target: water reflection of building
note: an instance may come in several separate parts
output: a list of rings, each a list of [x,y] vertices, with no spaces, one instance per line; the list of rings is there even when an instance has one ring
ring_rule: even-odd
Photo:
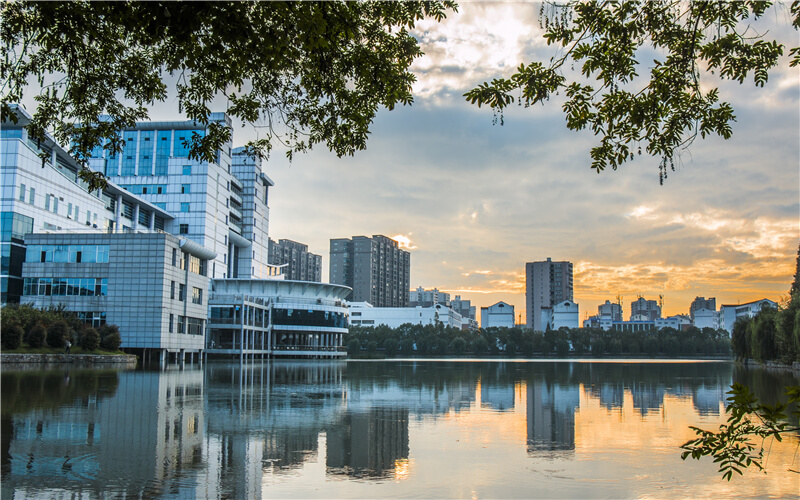
[[[664,396],[666,392],[665,387],[660,384],[649,382],[638,381],[631,384],[631,389],[634,410],[639,412],[643,417],[652,411],[658,411],[662,408]]]
[[[91,496],[102,496],[107,490],[124,497],[158,496],[170,492],[180,496],[193,496],[193,486],[181,480],[186,470],[202,468],[202,449],[204,420],[202,371],[191,371],[155,373],[151,372],[127,373],[119,378],[119,384],[113,394],[104,394],[102,386],[76,404],[73,400],[57,409],[36,409],[13,416],[14,433],[8,449],[12,459],[9,472],[3,479],[3,497],[7,496],[6,486],[21,496],[57,495],[64,491],[84,492]],[[91,376],[77,371],[68,383],[86,384],[91,382]]]
[[[610,382],[612,383],[607,382],[597,385],[586,386],[585,391],[594,398],[599,400],[601,406],[604,406],[608,411],[617,408],[622,408],[624,400],[625,385],[622,381]]]
[[[365,476],[374,478],[385,477],[393,471],[397,462],[409,457],[409,437],[408,433],[409,413],[407,409],[379,407],[363,413],[359,412],[348,413],[341,425],[327,431],[327,470],[329,474],[340,474],[359,477]]]
[[[206,411],[214,414],[215,419],[209,419],[206,443],[207,476],[204,481],[208,497],[260,498],[267,476],[297,469],[305,463],[318,457],[318,437],[324,429],[340,426],[345,414],[345,393],[343,383],[343,371],[346,365],[342,362],[319,363],[298,361],[276,363],[258,362],[243,364],[206,364],[207,398]]]
[[[553,450],[575,450],[575,410],[580,407],[580,397],[579,390],[577,385],[564,386],[547,384],[542,380],[528,382],[527,389],[527,433],[528,453],[534,453]]]
[[[699,415],[703,416],[720,414],[720,405],[726,400],[726,389],[721,384],[708,385],[704,384],[695,388],[692,395],[693,405]]]
[[[481,385],[481,406],[500,411],[512,410],[515,405],[515,391],[513,385],[506,383],[501,385],[491,384]]]

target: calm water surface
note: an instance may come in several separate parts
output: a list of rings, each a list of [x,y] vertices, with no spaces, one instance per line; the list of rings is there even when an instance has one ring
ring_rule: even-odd
[[[776,400],[785,385],[800,383],[793,375],[738,367],[727,363],[425,361],[396,361],[212,363],[162,371],[59,370],[16,370],[7,365],[2,367],[2,498],[110,497],[179,498],[376,498],[380,497],[445,498],[798,497],[800,490],[800,440],[796,434],[771,445],[766,474],[751,470],[729,482],[721,480],[712,461],[681,461],[679,445],[693,437],[689,424],[713,430],[724,421],[725,392],[734,380],[752,386],[765,401]]]

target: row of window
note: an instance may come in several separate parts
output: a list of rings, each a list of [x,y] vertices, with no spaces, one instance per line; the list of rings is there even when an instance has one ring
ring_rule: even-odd
[[[28,296],[107,296],[108,278],[24,278],[23,295]]]
[[[180,262],[178,262],[178,250],[175,248],[172,249],[172,265],[177,267],[179,265],[181,270],[187,270],[187,266],[189,271],[203,276],[207,276],[207,261],[198,257],[189,254],[185,252],[181,252]],[[187,233],[188,231],[188,225],[187,227]]]
[[[202,305],[203,295],[203,290],[200,288],[192,287],[192,303]],[[186,297],[186,285],[182,283],[178,285],[178,291],[177,300],[184,301]],[[171,280],[170,295],[170,299],[176,299],[176,282]]]
[[[21,202],[26,202],[35,206],[36,192],[34,187],[27,188],[24,183],[20,185],[18,200]],[[44,210],[58,214],[58,206],[60,198],[53,194],[46,194],[44,198]],[[68,202],[66,217],[76,221],[80,221],[80,209],[79,205],[74,205]],[[86,225],[97,225],[98,213],[93,213],[89,210],[85,210],[85,221]]]
[[[181,334],[198,335],[203,335],[204,325],[204,320],[200,318],[196,318],[178,315],[177,318],[177,333]],[[175,330],[175,318],[173,314],[169,314],[168,332],[172,334]]]
[[[66,263],[109,263],[109,245],[27,245],[26,262],[43,262]]]
[[[137,195],[154,194],[167,194],[167,185],[161,184],[134,184],[130,185],[119,185],[125,190]],[[180,190],[180,194],[191,194],[191,184],[181,184]],[[188,176],[191,172],[191,165],[184,166],[184,171]]]

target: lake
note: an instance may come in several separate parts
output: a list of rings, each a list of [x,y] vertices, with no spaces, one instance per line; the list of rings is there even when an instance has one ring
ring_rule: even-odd
[[[764,401],[775,402],[787,384],[800,384],[796,375],[738,366],[728,362],[423,360],[376,361],[255,361],[242,364],[217,362],[158,370],[43,369],[2,366],[2,498],[144,497],[149,498],[488,498],[797,497],[800,493],[800,438],[789,434],[782,443],[767,443],[766,474],[753,469],[729,482],[722,479],[711,459],[681,461],[679,446],[693,437],[690,424],[712,430],[725,421],[725,393],[733,381],[748,384]]]

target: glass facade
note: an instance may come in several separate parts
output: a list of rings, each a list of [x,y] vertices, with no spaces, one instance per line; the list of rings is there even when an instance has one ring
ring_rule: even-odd
[[[107,278],[24,278],[23,296],[106,296],[108,283]]]
[[[139,153],[138,176],[153,176],[154,151],[154,138],[155,132],[151,130],[144,130],[139,132]]]
[[[109,263],[109,245],[28,245],[26,262],[44,262],[67,263]]]
[[[125,141],[125,146],[124,150],[121,154],[122,160],[120,175],[125,176],[132,176],[136,175],[135,169],[137,148],[137,143],[136,139],[137,135],[137,131],[127,131],[123,133],[123,138]]]
[[[198,138],[203,138],[205,134],[205,130],[175,130],[174,132],[173,157],[180,158],[188,158],[192,141],[195,136]]]
[[[345,314],[326,311],[303,309],[281,309],[275,308],[272,312],[272,323],[277,326],[283,325],[284,326],[296,325],[301,326],[315,326],[326,327],[347,328],[347,319]]]
[[[158,131],[157,138],[155,165],[155,175],[168,175],[168,162],[170,155],[170,147],[171,131]]]

